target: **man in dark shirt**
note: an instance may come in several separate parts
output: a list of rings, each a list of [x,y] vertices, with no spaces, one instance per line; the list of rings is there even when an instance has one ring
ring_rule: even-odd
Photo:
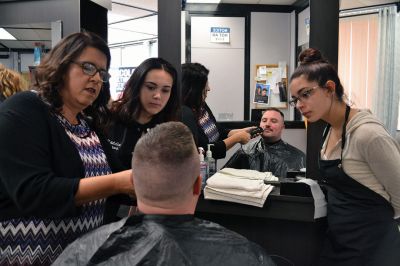
[[[276,177],[285,178],[289,170],[297,171],[305,167],[306,158],[304,153],[295,147],[285,142],[281,138],[284,127],[284,115],[279,109],[271,107],[265,110],[260,122],[260,127],[264,129],[261,138],[257,139],[242,146],[228,161],[223,168],[227,167],[239,169],[247,169],[256,170],[262,172],[272,172]]]
[[[137,199],[139,214],[105,226],[93,231],[74,242],[63,252],[53,265],[92,265],[96,264],[107,265],[276,265],[260,246],[249,241],[244,237],[212,222],[198,219],[193,216],[201,189],[201,179],[199,175],[199,158],[191,132],[185,125],[179,122],[168,122],[158,125],[152,129],[138,141],[134,151],[132,165],[134,182]]]

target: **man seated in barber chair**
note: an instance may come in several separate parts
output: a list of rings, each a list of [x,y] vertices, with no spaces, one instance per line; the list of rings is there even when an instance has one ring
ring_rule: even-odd
[[[239,169],[245,169],[256,170],[262,172],[271,172],[276,176],[280,178],[287,178],[287,171],[298,171],[303,168],[305,168],[306,158],[304,153],[295,147],[285,142],[281,138],[282,134],[285,127],[284,122],[284,115],[279,109],[272,107],[265,109],[259,125],[263,130],[261,137],[242,146],[228,161],[223,168],[227,167]]]

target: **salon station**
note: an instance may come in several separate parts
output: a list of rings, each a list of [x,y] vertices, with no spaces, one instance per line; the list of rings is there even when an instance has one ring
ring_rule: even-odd
[[[34,75],[36,53],[45,53],[51,49],[52,45],[68,34],[85,30],[96,33],[108,41],[112,56],[110,87],[112,97],[117,98],[123,89],[123,84],[140,62],[149,57],[161,57],[172,63],[181,76],[181,64],[187,62],[198,62],[210,69],[209,82],[211,90],[206,101],[218,122],[227,129],[235,129],[258,126],[266,109],[271,107],[279,109],[284,115],[284,128],[282,139],[305,154],[305,168],[287,171],[286,176],[279,176],[277,180],[266,183],[268,194],[256,204],[230,197],[201,195],[194,216],[215,222],[244,236],[260,245],[271,254],[283,257],[278,265],[311,265],[319,254],[326,232],[326,203],[322,192],[318,185],[321,177],[319,172],[318,157],[322,142],[322,133],[327,123],[320,121],[310,124],[290,103],[289,78],[297,66],[298,55],[308,47],[317,47],[333,65],[339,65],[339,74],[351,72],[340,68],[347,64],[347,54],[341,54],[346,44],[339,40],[339,32],[344,37],[348,32],[344,27],[353,18],[358,21],[365,15],[377,20],[380,6],[392,5],[397,1],[325,0],[257,0],[219,1],[161,0],[90,0],[41,0],[37,1],[1,1],[0,6],[0,27],[15,36],[16,40],[0,40],[0,63],[21,72],[28,79]],[[216,170],[220,171],[240,147],[237,143],[223,158],[216,161]],[[348,89],[351,80],[347,78],[343,83]],[[367,109],[371,106],[358,104]],[[398,9],[399,1],[393,5]],[[366,77],[357,76],[360,80]]]

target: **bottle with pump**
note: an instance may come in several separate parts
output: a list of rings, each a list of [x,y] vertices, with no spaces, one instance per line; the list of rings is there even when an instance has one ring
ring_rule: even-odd
[[[205,158],[208,167],[207,168],[208,172],[207,179],[216,173],[216,162],[214,158],[212,157],[211,146],[215,145],[213,144],[207,144],[207,145],[206,160]]]
[[[208,173],[207,168],[207,162],[205,162],[204,157],[204,149],[201,147],[198,148],[199,153],[200,165],[200,173],[202,180],[202,188],[203,190],[206,184],[207,174]]]

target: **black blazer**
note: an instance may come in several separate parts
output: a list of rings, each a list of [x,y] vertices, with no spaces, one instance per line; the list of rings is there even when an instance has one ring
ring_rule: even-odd
[[[48,106],[34,92],[21,92],[11,97],[0,106],[0,219],[4,220],[16,217],[27,216],[34,216],[46,218],[53,218],[75,216],[79,214],[80,208],[75,205],[74,197],[78,188],[80,178],[84,178],[84,167],[77,150],[62,126],[51,113]],[[120,171],[118,163],[112,155],[111,149],[103,136],[99,131],[95,130],[100,140],[110,166],[113,172]]]

